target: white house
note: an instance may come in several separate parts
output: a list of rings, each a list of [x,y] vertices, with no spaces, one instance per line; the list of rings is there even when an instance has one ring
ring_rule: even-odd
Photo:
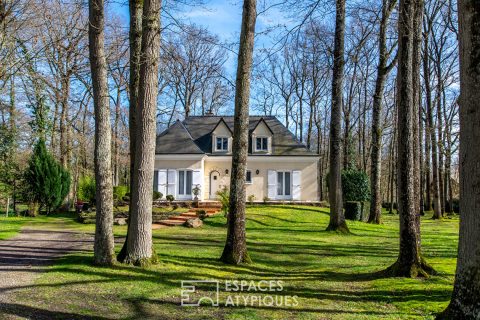
[[[194,196],[192,191],[195,187],[199,188],[199,200],[216,200],[218,190],[230,184],[233,124],[234,120],[232,116],[191,116],[182,121],[178,121],[158,136],[156,145],[154,190],[159,191],[165,196],[172,195],[178,200],[192,200]],[[256,201],[272,200],[305,201],[318,201],[317,171],[318,155],[305,147],[295,137],[275,116],[251,116],[249,120],[249,139],[246,182],[246,196],[254,195]]]

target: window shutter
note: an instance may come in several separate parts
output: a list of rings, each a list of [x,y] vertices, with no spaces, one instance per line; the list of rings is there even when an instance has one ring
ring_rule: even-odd
[[[192,190],[197,187],[200,189],[200,192],[198,196],[200,200],[202,197],[202,196],[203,176],[201,170],[195,170],[193,171],[192,184]],[[195,196],[192,191],[192,196],[194,198]]]
[[[301,200],[301,171],[292,171],[292,196],[293,200]]]
[[[163,198],[165,198],[167,194],[166,189],[167,191],[167,170],[165,169],[161,169],[156,173],[158,173],[157,178],[158,184],[157,191],[161,192],[163,194]]]
[[[272,170],[268,170],[268,198],[271,198],[269,199],[274,200],[276,197],[277,179],[277,175],[276,171]]]
[[[168,185],[167,186],[167,195],[173,195],[175,198],[176,194],[176,185],[177,175],[177,171],[172,169],[169,169],[167,173],[167,181]]]

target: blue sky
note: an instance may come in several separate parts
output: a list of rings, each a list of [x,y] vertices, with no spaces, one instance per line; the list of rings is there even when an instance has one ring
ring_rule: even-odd
[[[200,6],[185,6],[179,10],[176,10],[172,13],[176,19],[185,23],[192,23],[203,26],[213,33],[219,36],[221,40],[228,41],[233,39],[238,33],[240,29],[241,19],[241,3],[234,1],[211,0]],[[115,1],[110,4],[110,9],[122,17],[126,24],[128,23],[128,5],[127,1]]]
[[[242,12],[242,0],[206,0],[203,5],[193,6],[185,6],[171,13],[176,19],[184,23],[192,23],[206,28],[213,34],[218,36],[222,42],[237,43],[239,36]],[[258,16],[256,27],[257,35],[255,42],[255,48],[268,47],[272,42],[270,36],[266,36],[262,33],[265,29],[279,24],[284,25],[291,25],[292,21],[287,18],[281,11],[276,8],[272,8]],[[110,10],[123,17],[126,29],[128,27],[128,2],[125,0],[114,0],[110,4]],[[230,54],[226,67],[229,72],[234,72],[236,58],[234,54]],[[231,48],[236,51],[237,47],[236,45]],[[262,10],[259,3],[258,10]]]

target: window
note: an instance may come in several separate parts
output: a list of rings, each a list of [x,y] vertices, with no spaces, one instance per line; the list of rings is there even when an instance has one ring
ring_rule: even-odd
[[[252,174],[251,170],[247,170],[246,173],[246,182],[247,184],[251,184],[252,182]]]
[[[259,151],[268,151],[268,138],[266,137],[257,137],[256,140],[256,150]]]
[[[178,194],[184,196],[182,195],[186,196],[191,195],[192,191],[192,171],[188,170],[179,170],[178,173],[179,180],[178,187]]]
[[[277,196],[284,199],[292,197],[291,196],[291,173],[287,171],[285,172],[278,171],[277,174]]]
[[[228,151],[228,138],[226,137],[217,137],[216,140],[216,151]]]

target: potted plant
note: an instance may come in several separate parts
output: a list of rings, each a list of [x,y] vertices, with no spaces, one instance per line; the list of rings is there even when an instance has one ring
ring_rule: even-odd
[[[197,184],[192,190],[194,197],[195,195],[194,200],[197,201],[198,201],[198,196],[200,193],[200,185]]]
[[[194,207],[198,207],[198,200],[199,202],[198,196],[200,193],[200,185],[197,184],[192,190],[193,196],[194,194],[193,205]]]

